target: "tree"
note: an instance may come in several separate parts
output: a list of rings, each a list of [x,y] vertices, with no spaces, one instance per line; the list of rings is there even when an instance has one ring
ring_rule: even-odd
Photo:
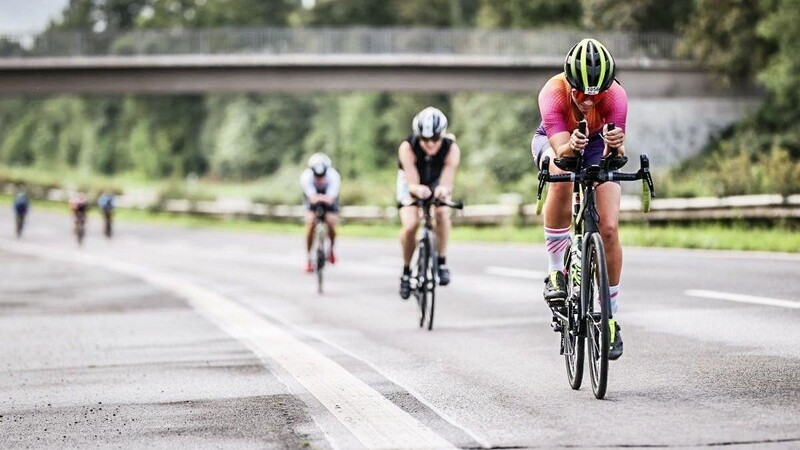
[[[761,115],[765,122],[770,125],[769,129],[779,132],[787,132],[792,131],[790,141],[795,157],[800,157],[800,132],[795,131],[800,121],[800,67],[800,54],[797,50],[797,46],[800,41],[800,28],[797,24],[797,19],[800,15],[800,2],[793,0],[770,0],[767,7],[771,12],[758,24],[757,33],[760,38],[765,40],[777,49],[757,78],[770,91],[766,107],[762,110]]]
[[[579,23],[581,16],[581,6],[579,2],[567,0],[541,0],[537,1],[523,0],[508,0],[500,2],[493,0],[481,0],[477,15],[477,25],[486,28],[528,28],[546,26],[575,26]]]
[[[693,0],[672,0],[668,2],[661,0],[640,0],[623,2],[611,0],[581,0],[582,9],[583,13],[581,23],[586,29],[596,31],[621,31],[625,32],[642,31],[653,31],[676,32],[692,15],[694,4]]]
[[[723,86],[745,85],[753,81],[758,71],[765,66],[769,57],[773,51],[773,46],[756,32],[756,24],[766,16],[766,2],[747,0],[697,0],[696,7],[686,28],[680,48],[681,52],[692,57],[714,71]]]

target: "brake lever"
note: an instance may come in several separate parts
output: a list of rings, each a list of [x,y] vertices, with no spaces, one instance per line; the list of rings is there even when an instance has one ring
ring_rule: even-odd
[[[654,186],[650,170],[649,159],[646,154],[640,154],[640,171],[644,180],[647,184],[651,197],[652,198],[656,197]]]
[[[545,156],[542,161],[541,169],[538,177],[539,181],[537,195],[537,200],[540,200],[543,191],[545,186],[546,181],[549,176],[549,166],[550,160],[549,156]]]

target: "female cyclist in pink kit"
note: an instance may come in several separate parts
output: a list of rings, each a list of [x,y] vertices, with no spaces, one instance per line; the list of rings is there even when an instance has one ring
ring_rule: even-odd
[[[569,156],[577,152],[583,152],[583,165],[597,164],[612,148],[622,157],[625,153],[624,145],[627,110],[627,93],[615,79],[615,63],[609,51],[596,39],[583,39],[570,50],[565,59],[564,72],[551,78],[540,92],[538,99],[542,122],[531,141],[531,149],[538,169],[544,156],[550,156],[550,174],[565,173],[553,164],[555,157]],[[551,305],[563,304],[566,297],[566,285],[564,257],[570,245],[572,183],[551,183],[544,207],[544,228],[546,245],[549,257],[549,271],[545,280],[544,299]],[[622,261],[622,250],[618,235],[618,225],[621,190],[619,183],[607,182],[598,187],[596,199],[597,210],[600,215],[599,227],[605,249],[609,276],[612,315],[617,309]],[[615,360],[621,356],[623,347],[618,323],[611,319],[611,347],[608,358]],[[586,120],[588,135],[581,134],[577,128],[580,120]],[[609,132],[605,126],[612,122],[616,127]]]

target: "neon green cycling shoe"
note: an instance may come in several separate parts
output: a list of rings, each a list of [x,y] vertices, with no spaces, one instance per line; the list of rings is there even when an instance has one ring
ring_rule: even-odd
[[[609,319],[609,329],[610,333],[609,340],[610,344],[609,349],[609,360],[617,360],[622,356],[623,352],[623,343],[620,331],[621,329],[617,321],[613,319]]]

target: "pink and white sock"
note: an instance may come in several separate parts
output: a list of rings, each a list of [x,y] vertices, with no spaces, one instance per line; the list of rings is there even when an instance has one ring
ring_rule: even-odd
[[[618,284],[613,286],[609,286],[610,298],[610,302],[611,312],[612,316],[616,314],[618,309],[618,296],[620,288],[620,284]]]
[[[556,270],[565,271],[564,258],[566,252],[569,248],[571,242],[570,235],[570,228],[550,228],[545,226],[544,229],[545,240],[549,258],[549,272]]]

